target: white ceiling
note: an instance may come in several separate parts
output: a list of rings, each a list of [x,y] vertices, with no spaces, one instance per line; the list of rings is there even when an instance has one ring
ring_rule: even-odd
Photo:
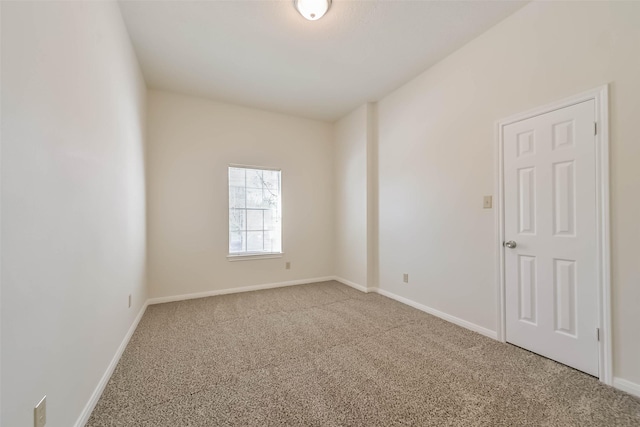
[[[169,90],[264,109],[317,119],[334,121],[367,101],[376,101],[460,47],[521,7],[524,2],[502,1],[359,1],[335,0],[327,15],[318,21],[307,21],[295,11],[292,0],[256,1],[129,1],[120,2],[123,15],[149,87]]]

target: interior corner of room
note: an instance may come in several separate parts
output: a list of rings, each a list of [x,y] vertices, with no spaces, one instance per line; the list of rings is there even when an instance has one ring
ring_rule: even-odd
[[[492,2],[458,2],[431,4],[424,2],[332,2],[326,15],[315,22],[305,22],[288,2],[24,2],[1,2],[1,152],[0,425],[29,426],[42,409],[49,427],[85,426],[137,328],[156,304],[334,281],[359,291],[355,296],[386,297],[498,341],[521,345],[505,329],[527,336],[541,322],[539,279],[555,283],[547,293],[570,308],[547,307],[549,321],[563,338],[576,336],[583,320],[575,311],[588,298],[590,340],[584,346],[594,357],[581,359],[577,368],[626,393],[640,397],[640,263],[639,229],[640,95],[640,2]],[[229,167],[278,170],[278,246],[261,252],[241,245],[236,254],[231,244]],[[595,230],[583,244],[567,244],[571,259],[556,254],[547,261],[520,250],[534,247],[535,223],[565,242],[584,232],[585,223]],[[428,53],[417,41],[399,42],[430,34],[451,37]],[[430,20],[434,34],[422,28],[420,12],[428,9],[448,17],[440,23]],[[581,135],[597,144],[591,150],[564,157]],[[535,143],[547,130],[553,148],[546,152]],[[594,282],[585,295],[578,287],[585,270]],[[269,227],[252,230],[243,221],[242,240],[253,230],[266,238]],[[574,189],[579,180],[589,181],[588,197]],[[412,313],[377,302],[395,315],[411,317]],[[229,22],[243,22],[237,30],[217,15],[227,10]],[[544,199],[535,185],[554,187]],[[551,239],[539,246],[559,251]],[[189,21],[193,32],[180,30],[180,23]],[[534,154],[547,163],[528,163]]]

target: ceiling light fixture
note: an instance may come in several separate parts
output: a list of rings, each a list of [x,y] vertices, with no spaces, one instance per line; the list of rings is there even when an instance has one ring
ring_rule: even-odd
[[[294,5],[296,9],[302,16],[308,20],[314,21],[319,19],[324,16],[329,9],[331,5],[331,0],[294,0]]]

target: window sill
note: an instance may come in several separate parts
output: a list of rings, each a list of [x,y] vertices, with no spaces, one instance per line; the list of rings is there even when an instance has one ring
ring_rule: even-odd
[[[280,252],[278,253],[260,253],[238,254],[229,254],[227,257],[228,261],[244,261],[265,259],[269,259],[282,258],[284,254]]]

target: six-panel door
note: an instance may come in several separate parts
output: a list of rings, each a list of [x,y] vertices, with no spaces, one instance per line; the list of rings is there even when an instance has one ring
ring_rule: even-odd
[[[516,241],[515,249],[505,248],[506,334],[507,341],[593,375],[598,376],[598,349],[596,331],[598,325],[597,286],[596,182],[594,125],[595,103],[591,100],[505,126],[503,132],[504,177],[505,241]]]

